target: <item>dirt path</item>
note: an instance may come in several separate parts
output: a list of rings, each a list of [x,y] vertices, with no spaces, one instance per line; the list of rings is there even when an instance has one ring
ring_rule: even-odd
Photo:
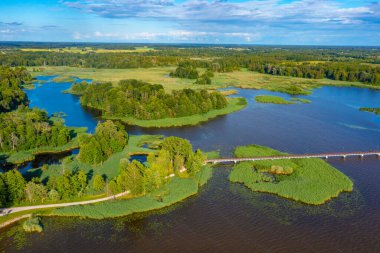
[[[78,205],[83,205],[101,202],[114,199],[129,194],[129,191],[128,191],[115,195],[103,198],[85,201],[75,202],[64,203],[54,204],[39,205],[33,206],[29,206],[15,207],[0,209],[0,216],[6,216],[6,215],[14,213],[23,211],[40,209],[51,208],[64,207]]]

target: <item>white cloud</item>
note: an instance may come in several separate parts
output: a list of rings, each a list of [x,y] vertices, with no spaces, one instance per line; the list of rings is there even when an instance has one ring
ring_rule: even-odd
[[[90,39],[105,40],[135,41],[147,41],[151,42],[162,41],[204,41],[216,41],[222,38],[228,38],[241,39],[246,42],[252,42],[262,37],[259,33],[242,33],[234,32],[230,33],[214,32],[194,31],[182,30],[170,30],[163,32],[148,32],[126,33],[120,33],[116,32],[114,33],[110,33],[98,31],[91,33],[83,33],[75,32],[72,37],[77,40],[86,40]]]
[[[300,0],[287,3],[283,3],[279,0],[254,0],[242,2],[213,1],[201,0],[189,0],[181,2],[177,2],[170,0],[150,0],[146,1],[140,0],[62,0],[62,3],[68,7],[79,9],[86,12],[109,18],[125,18],[132,17],[165,19],[183,21],[213,22],[234,21],[266,23],[330,23],[353,24],[362,22],[364,18],[373,17],[379,19],[380,17],[376,16],[377,3],[368,6],[350,7],[346,7],[335,0]]]

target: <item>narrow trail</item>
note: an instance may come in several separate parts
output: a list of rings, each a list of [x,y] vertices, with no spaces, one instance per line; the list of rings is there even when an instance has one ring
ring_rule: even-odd
[[[121,197],[130,193],[130,191],[126,191],[122,193],[121,193],[111,196],[103,198],[91,200],[76,202],[63,203],[55,204],[51,204],[41,205],[31,206],[13,207],[0,209],[0,216],[6,216],[6,215],[24,211],[40,209],[51,208],[64,207],[78,205],[83,205],[96,203],[111,200],[116,198]]]

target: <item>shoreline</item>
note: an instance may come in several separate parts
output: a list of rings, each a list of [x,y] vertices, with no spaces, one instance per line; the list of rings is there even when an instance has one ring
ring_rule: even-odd
[[[24,214],[20,216],[16,216],[11,219],[0,223],[0,228],[6,227],[18,221],[32,216],[33,215],[41,216],[64,217],[73,217],[95,219],[117,218],[136,213],[159,210],[159,209],[171,206],[199,193],[200,188],[207,183],[212,176],[212,172],[213,168],[209,166],[205,166],[197,175],[192,178],[174,178],[175,182],[172,181],[168,183],[174,185],[172,193],[164,198],[168,197],[167,202],[160,202],[154,199],[152,199],[154,194],[167,190],[166,188],[171,186],[164,186],[151,193],[144,196],[125,199],[121,198],[129,194],[129,191],[117,194],[109,197],[91,200],[65,203],[42,205],[35,206],[19,207],[15,207],[13,208],[19,208],[19,211],[4,215],[0,215],[0,218],[9,215],[30,211],[31,213]],[[95,217],[90,215],[93,210],[99,207],[99,205],[106,205],[106,209],[112,209],[108,206],[122,204],[126,205],[130,204],[130,208],[124,209],[117,215],[103,216]],[[78,215],[79,214],[74,214],[70,215],[70,210],[66,210],[69,208],[73,209],[71,211],[75,211],[75,209],[83,209],[90,208],[89,212]],[[139,202],[144,203],[143,201],[150,198],[152,200],[144,205],[138,206],[139,210],[132,211],[134,202],[139,203]],[[38,210],[42,211],[47,210],[52,210],[47,213],[38,213]],[[176,187],[181,185],[185,186],[185,191]],[[114,199],[119,197],[122,199]],[[203,173],[207,174],[204,177]],[[23,211],[26,208],[31,208]]]
[[[229,102],[228,106],[226,108],[215,110],[210,111],[204,114],[200,114],[183,117],[175,118],[168,118],[153,120],[142,120],[131,117],[119,117],[105,116],[101,116],[102,119],[114,120],[118,120],[125,124],[143,127],[152,128],[179,127],[190,126],[194,126],[206,122],[215,118],[233,113],[239,111],[243,109],[247,106],[246,100],[241,97],[236,98],[228,98]],[[242,101],[245,101],[244,105]]]

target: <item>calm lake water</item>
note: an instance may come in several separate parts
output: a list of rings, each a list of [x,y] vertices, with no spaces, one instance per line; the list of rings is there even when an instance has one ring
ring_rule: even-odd
[[[255,193],[240,185],[228,183],[229,166],[214,168],[214,176],[199,194],[171,207],[158,211],[115,219],[97,220],[43,217],[44,232],[40,234],[26,234],[18,224],[0,231],[0,251],[13,252],[188,252],[380,252],[380,160],[374,157],[362,159],[329,159],[331,164],[349,176],[354,182],[354,192],[342,194],[337,198],[321,206],[309,206],[263,193]],[[308,98],[312,104],[281,105],[255,104],[254,97],[260,94],[276,94],[288,99],[288,95],[265,91],[249,90],[239,90],[239,96],[243,96],[250,102],[244,110],[218,118],[198,126],[163,129],[145,128],[126,126],[129,134],[156,134],[175,135],[187,138],[197,147],[207,150],[220,149],[224,155],[231,155],[234,146],[246,144],[266,145],[286,152],[303,153],[338,151],[352,151],[380,149],[380,116],[358,111],[358,107],[380,107],[380,92],[366,89],[324,87],[315,90]],[[66,123],[70,126],[86,126],[93,132],[98,120],[80,107],[78,96],[60,93],[71,85],[48,83],[27,92],[33,106],[44,108],[50,113],[63,111],[67,114]]]

